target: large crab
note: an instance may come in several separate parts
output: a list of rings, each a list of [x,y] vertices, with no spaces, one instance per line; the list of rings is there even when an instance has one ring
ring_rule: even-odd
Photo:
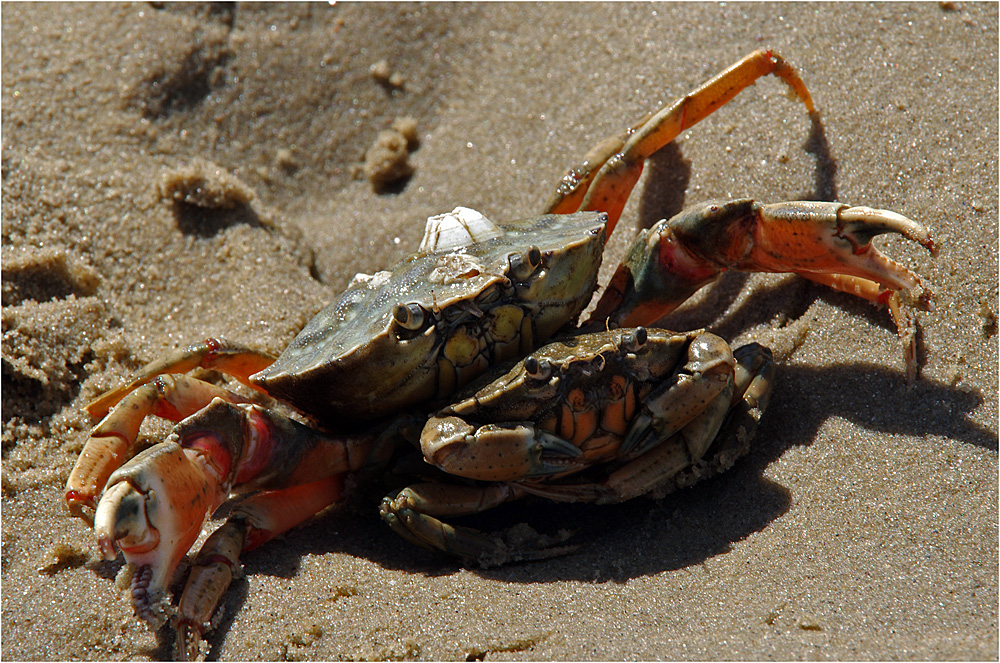
[[[677,333],[646,328],[726,269],[793,273],[889,307],[902,338],[909,376],[914,375],[913,324],[904,304],[917,301],[918,278],[869,244],[878,233],[895,232],[934,250],[923,226],[894,212],[827,202],[760,204],[747,200],[698,205],[639,234],[584,326],[573,327],[594,293],[604,244],[641,172],[644,160],[764,75],[776,74],[813,113],[811,97],[797,73],[776,53],[758,50],[675,103],[601,143],[563,178],[543,217],[500,225],[465,207],[430,219],[418,253],[390,270],[356,278],[346,291],[311,321],[278,358],[211,339],[143,368],[131,383],[99,398],[86,409],[101,421],[92,432],[66,485],[69,510],[93,524],[103,553],[114,558],[116,545],[134,571],[131,594],[136,613],[155,627],[172,618],[182,655],[194,653],[241,555],[340,500],[346,485],[383,466],[402,440],[409,440],[451,480],[413,485],[382,500],[381,514],[394,530],[412,541],[488,564],[564,553],[563,541],[535,535],[512,541],[443,523],[440,518],[477,512],[529,494],[564,501],[614,502],[649,493],[660,494],[730,466],[745,449],[770,393],[772,369],[769,351],[753,344],[732,352],[723,340],[706,332]],[[167,585],[212,512],[236,492],[244,495],[198,553],[176,609],[165,598]],[[195,367],[211,367],[296,409],[309,426],[214,384],[184,374]],[[166,440],[137,454],[136,440],[141,422],[150,414],[179,422]]]

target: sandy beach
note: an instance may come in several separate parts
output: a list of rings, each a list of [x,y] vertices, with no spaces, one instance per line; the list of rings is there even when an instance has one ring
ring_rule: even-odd
[[[998,660],[998,588],[998,7],[992,3],[945,2],[914,4],[231,4],[2,4],[2,233],[3,289],[2,659],[9,660],[142,660],[169,657],[168,639],[140,623],[114,580],[124,562],[101,560],[92,532],[66,512],[62,488],[92,425],[82,406],[144,364],[199,339],[218,336],[275,353],[358,273],[382,269],[417,249],[426,218],[463,204],[499,222],[537,215],[564,171],[598,141],[682,96],[756,48],[773,48],[799,70],[821,114],[817,125],[775,78],[761,80],[651,160],[608,247],[602,283],[637,230],[692,204],[713,199],[832,200],[893,210],[929,226],[940,253],[892,236],[875,243],[916,274],[934,295],[932,310],[920,312],[919,379],[907,389],[900,343],[886,311],[790,275],[728,274],[660,325],[677,330],[706,327],[737,344],[756,341],[774,348],[779,378],[752,450],[730,472],[658,501],[642,499],[614,506],[516,504],[478,523],[516,522],[521,508],[539,529],[572,529],[585,545],[578,554],[482,571],[415,547],[393,534],[378,518],[377,499],[359,496],[246,556],[209,641],[209,658],[227,660],[518,660],[769,659]],[[365,152],[399,118],[412,118],[418,143],[409,155],[411,177],[377,192],[364,173]],[[172,202],[173,185],[199,172],[219,173],[204,215]],[[141,434],[160,440],[170,427],[150,421]]]

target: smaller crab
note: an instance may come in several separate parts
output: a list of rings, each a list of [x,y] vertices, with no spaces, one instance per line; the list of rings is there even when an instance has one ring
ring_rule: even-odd
[[[443,524],[436,516],[468,515],[532,494],[556,501],[614,503],[652,492],[661,495],[726,469],[747,450],[757,422],[767,405],[772,386],[773,366],[770,351],[754,343],[732,351],[723,339],[702,331],[683,333],[639,327],[584,334],[553,342],[518,362],[510,370],[463,395],[428,419],[419,438],[424,459],[450,475],[476,481],[469,483],[427,483],[410,486],[381,504],[382,518],[405,539],[488,565],[565,553],[547,537],[521,537],[513,549],[499,537]]]

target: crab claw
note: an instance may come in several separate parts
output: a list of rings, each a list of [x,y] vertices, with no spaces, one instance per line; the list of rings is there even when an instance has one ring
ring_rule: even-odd
[[[489,481],[508,481],[528,477],[547,476],[585,467],[583,452],[571,443],[547,432],[536,428],[529,422],[495,425],[473,426],[456,416],[430,417],[421,434],[421,448],[428,461],[449,473],[458,476]]]
[[[926,247],[934,256],[936,249],[926,227],[892,211],[827,202],[790,202],[765,205],[746,199],[722,203],[705,203],[687,209],[639,234],[590,319],[604,323],[605,319],[622,327],[653,324],[725,270],[797,273],[812,280],[890,307],[907,351],[908,370],[913,360],[911,322],[900,311],[898,293],[914,291],[920,286],[918,277],[871,246],[872,237],[885,233],[897,233]],[[907,300],[926,304],[928,293]]]
[[[749,204],[754,232],[745,255],[738,256],[726,266],[742,270],[850,275],[867,279],[893,291],[917,288],[919,281],[915,275],[889,259],[869,243],[875,236],[890,232],[897,233],[926,247],[933,255],[936,250],[928,230],[920,224],[894,212],[861,206],[853,207],[838,203],[820,202],[794,202],[759,206],[753,203]],[[724,255],[727,248],[744,249],[737,240],[732,247],[709,247]]]
[[[113,559],[115,546],[121,549],[126,561],[137,568],[132,580],[132,601],[136,614],[157,629],[167,617],[168,604],[164,599],[166,587],[179,563],[199,535],[205,517],[226,497],[217,479],[207,472],[197,453],[186,451],[174,440],[170,439],[141,453],[112,474],[95,512],[94,526],[100,549],[106,558]]]

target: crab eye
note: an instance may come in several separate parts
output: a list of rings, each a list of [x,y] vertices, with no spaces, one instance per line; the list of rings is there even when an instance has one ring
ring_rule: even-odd
[[[525,358],[524,363],[524,369],[528,377],[534,380],[547,380],[551,374],[551,365],[547,359],[538,360],[534,355]]]
[[[424,325],[425,315],[423,307],[413,301],[407,304],[397,303],[394,307],[392,313],[395,323],[401,328],[412,331],[420,329]]]
[[[640,326],[636,328],[628,333],[623,335],[621,342],[624,349],[628,352],[634,353],[640,350],[647,342],[648,336],[646,329]]]
[[[528,279],[541,263],[541,254],[540,249],[536,246],[530,246],[525,252],[518,254],[511,255],[509,259],[511,274],[518,280]]]

